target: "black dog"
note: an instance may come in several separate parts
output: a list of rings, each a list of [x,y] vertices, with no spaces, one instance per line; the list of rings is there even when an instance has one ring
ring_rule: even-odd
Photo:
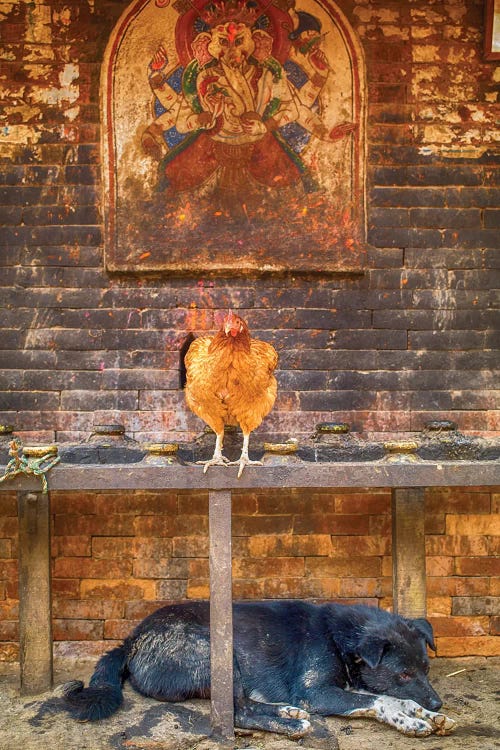
[[[234,604],[234,701],[236,726],[284,733],[294,737],[303,736],[309,730],[308,713],[354,717],[368,716],[395,727],[405,735],[449,734],[456,722],[437,712],[443,703],[428,681],[429,662],[426,644],[434,649],[432,627],[425,619],[409,620],[372,607],[329,604],[320,605],[294,600],[285,601],[244,602]],[[64,690],[67,710],[79,720],[95,720],[108,717],[118,709],[122,701],[122,683],[128,677],[133,687],[142,694],[163,701],[180,701],[192,698],[207,698],[210,694],[209,606],[207,602],[192,602],[163,607],[142,621],[124,643],[100,658],[87,689],[78,681],[68,683]]]

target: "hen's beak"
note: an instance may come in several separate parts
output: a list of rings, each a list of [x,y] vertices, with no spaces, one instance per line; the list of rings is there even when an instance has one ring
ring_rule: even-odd
[[[230,335],[234,337],[239,333],[239,327],[235,324],[235,319],[231,310],[229,310],[228,314],[225,319],[224,324],[224,331],[226,336]]]

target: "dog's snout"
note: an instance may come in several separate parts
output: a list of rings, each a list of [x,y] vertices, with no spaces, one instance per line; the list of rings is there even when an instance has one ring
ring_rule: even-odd
[[[442,704],[441,700],[437,694],[434,694],[436,695],[430,697],[429,704],[429,710],[436,711],[437,711],[441,708]]]

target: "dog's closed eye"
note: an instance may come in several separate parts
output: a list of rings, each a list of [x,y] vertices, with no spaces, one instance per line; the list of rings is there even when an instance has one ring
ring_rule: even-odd
[[[407,682],[413,679],[415,675],[413,673],[406,671],[402,671],[404,672],[399,673],[398,677],[401,682]]]

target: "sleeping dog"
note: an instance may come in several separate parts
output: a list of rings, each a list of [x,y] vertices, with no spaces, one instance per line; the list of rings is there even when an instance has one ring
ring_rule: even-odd
[[[428,681],[429,662],[427,645],[435,650],[431,625],[426,619],[407,619],[373,607],[340,605],[332,603],[318,605],[300,600],[235,603],[233,607],[234,649],[234,695],[235,725],[240,728],[267,730],[299,738],[310,730],[309,714],[375,718],[409,736],[444,735],[454,730],[455,722],[439,712],[442,702]],[[210,693],[209,603],[200,601],[165,606],[144,619],[124,642],[101,657],[86,689],[80,681],[69,682],[64,688],[65,706],[75,719],[96,720],[108,717],[118,709],[122,701],[122,685],[126,677],[140,694],[164,701],[180,701],[192,698],[208,698]]]

